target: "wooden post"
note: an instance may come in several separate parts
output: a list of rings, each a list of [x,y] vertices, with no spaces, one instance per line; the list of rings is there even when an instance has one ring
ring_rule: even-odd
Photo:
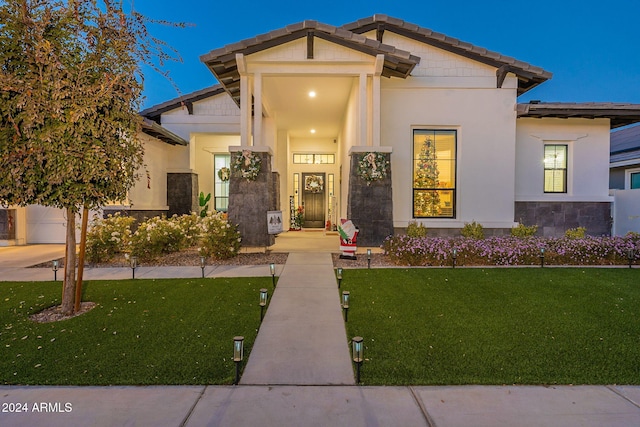
[[[81,237],[79,254],[78,265],[78,276],[76,286],[75,300],[74,309],[74,313],[77,313],[80,309],[81,302],[82,296],[83,274],[85,253],[86,249],[86,239],[88,220],[88,215],[89,213],[88,208],[84,207],[82,216],[82,220]]]

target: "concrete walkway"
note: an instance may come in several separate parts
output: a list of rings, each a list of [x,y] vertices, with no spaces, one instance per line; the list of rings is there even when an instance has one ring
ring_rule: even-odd
[[[276,288],[252,350],[240,383],[246,385],[336,385],[355,384],[352,366],[341,308],[339,295],[330,253],[291,253],[278,280]]]

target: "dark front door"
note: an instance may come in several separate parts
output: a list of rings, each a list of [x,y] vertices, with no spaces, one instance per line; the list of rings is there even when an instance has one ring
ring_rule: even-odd
[[[303,227],[308,228],[324,228],[325,224],[325,173],[303,173],[302,177],[303,193],[302,201],[304,208],[304,220]]]

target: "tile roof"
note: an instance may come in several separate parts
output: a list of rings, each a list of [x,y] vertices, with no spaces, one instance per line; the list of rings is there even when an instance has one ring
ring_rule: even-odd
[[[591,102],[589,103],[581,103],[543,102],[533,101],[529,103],[517,104],[517,117],[528,117],[541,118],[546,117],[565,118],[587,118],[591,119],[600,118],[609,118],[611,121],[611,129],[640,122],[640,104]]]
[[[159,124],[161,115],[166,112],[182,107],[191,108],[192,103],[225,92],[224,86],[217,84],[212,86],[187,94],[153,106],[139,112],[140,115],[144,117],[152,120]]]
[[[142,129],[143,133],[149,135],[169,144],[174,145],[181,145],[185,146],[188,145],[187,141],[170,131],[164,128],[156,122],[147,118],[143,117]]]
[[[640,125],[634,126],[619,130],[611,133],[610,142],[610,152],[613,161],[613,157],[627,157],[640,159]]]
[[[527,91],[552,77],[552,73],[541,68],[505,55],[462,41],[399,19],[379,14],[344,25],[343,28],[356,33],[364,33],[374,30],[378,31],[378,39],[382,41],[384,31],[390,31],[424,43],[500,69],[502,67],[507,72],[511,72],[517,75],[519,82],[518,94],[522,94]]]

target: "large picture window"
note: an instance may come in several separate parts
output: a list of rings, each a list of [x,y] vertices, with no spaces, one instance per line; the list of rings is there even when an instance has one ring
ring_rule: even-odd
[[[544,147],[544,193],[567,193],[567,145],[562,145],[546,144]]]
[[[413,218],[455,218],[456,180],[456,162],[457,132],[453,130],[429,130],[415,129],[413,133]]]

